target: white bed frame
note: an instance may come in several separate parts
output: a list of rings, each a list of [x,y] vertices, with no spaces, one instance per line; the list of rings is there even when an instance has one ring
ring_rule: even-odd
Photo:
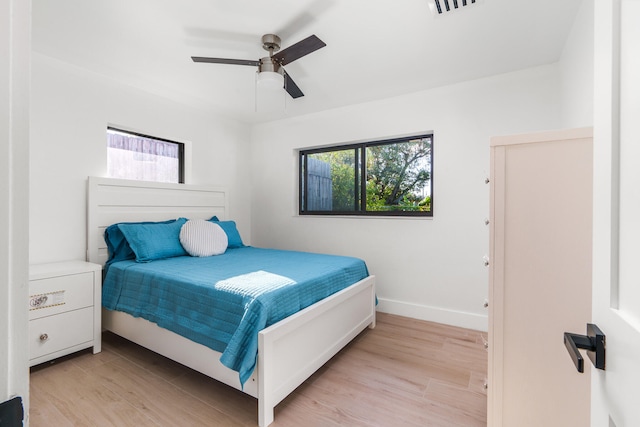
[[[104,328],[145,347],[257,398],[258,402],[258,425],[264,427],[272,423],[274,418],[274,407],[362,331],[367,327],[375,328],[375,277],[369,277],[259,332],[258,365],[251,378],[241,387],[237,372],[228,369],[219,362],[220,353],[196,343],[145,320],[120,312],[104,310],[102,322]],[[113,223],[127,221],[156,221],[182,217],[207,219],[216,214],[221,219],[227,219],[227,193],[223,188],[180,184],[167,184],[88,177],[87,260],[104,265],[108,256],[106,244],[103,237],[104,229]]]

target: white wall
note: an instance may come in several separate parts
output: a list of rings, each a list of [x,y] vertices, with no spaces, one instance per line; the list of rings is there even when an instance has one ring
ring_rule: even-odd
[[[259,246],[344,254],[362,257],[376,276],[379,310],[483,330],[487,329],[487,314],[482,305],[487,296],[488,276],[481,257],[488,252],[488,227],[483,223],[489,212],[489,190],[484,181],[489,169],[489,140],[491,136],[559,128],[560,124],[560,71],[556,64],[374,102],[255,126],[252,135],[252,236],[254,245]],[[375,139],[430,130],[434,131],[434,219],[303,217],[297,216],[297,148]]]
[[[562,120],[562,127],[567,128],[593,126],[594,42],[594,5],[593,0],[583,0],[580,7],[565,45],[559,64],[561,72],[562,104],[561,116]]]
[[[212,184],[226,187],[230,194],[230,217],[236,220],[243,237],[250,243],[249,177],[244,166],[249,146],[249,132],[239,123],[218,119],[206,113],[118,83],[103,76],[95,75],[48,57],[34,53],[33,60],[31,125],[30,186],[30,262],[35,263],[74,259],[85,259],[86,241],[86,176],[106,176],[106,125],[115,125],[145,133],[186,143],[188,152],[186,182],[196,184]]]
[[[25,414],[29,406],[29,383],[27,325],[28,273],[28,164],[29,142],[29,80],[31,1],[12,0],[0,2],[0,234],[0,403],[16,396],[22,396]]]

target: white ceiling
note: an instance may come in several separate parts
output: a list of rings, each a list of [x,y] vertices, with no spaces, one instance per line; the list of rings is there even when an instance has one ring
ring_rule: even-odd
[[[373,100],[550,63],[558,61],[581,0],[478,0],[478,4],[442,16],[433,16],[427,0],[194,0],[33,0],[33,50],[161,95],[248,123],[309,113]],[[286,66],[287,71],[306,95],[295,100],[287,96],[286,114],[268,115],[255,112],[255,68],[247,66],[192,63],[190,55],[257,60],[268,53],[261,48],[261,36],[267,33],[278,33],[285,48],[312,34],[317,35],[327,46]]]

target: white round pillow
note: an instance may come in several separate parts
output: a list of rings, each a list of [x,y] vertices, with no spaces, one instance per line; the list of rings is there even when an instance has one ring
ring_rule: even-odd
[[[192,256],[200,257],[204,257],[223,254],[226,250],[228,245],[228,239],[226,234],[220,226],[210,221],[199,219],[187,221],[181,228],[179,237],[180,242],[187,253]]]

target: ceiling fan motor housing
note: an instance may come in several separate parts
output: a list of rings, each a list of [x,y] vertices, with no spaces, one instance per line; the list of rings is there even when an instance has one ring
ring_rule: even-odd
[[[280,74],[284,74],[284,70],[282,66],[270,57],[264,57],[259,60],[258,73],[265,72],[275,72]]]
[[[262,36],[263,48],[268,51],[270,56],[264,57],[259,60],[258,73],[265,72],[275,72],[283,75],[284,71],[280,63],[276,62],[271,56],[275,52],[280,51],[281,40],[279,36],[272,34],[266,34]]]

